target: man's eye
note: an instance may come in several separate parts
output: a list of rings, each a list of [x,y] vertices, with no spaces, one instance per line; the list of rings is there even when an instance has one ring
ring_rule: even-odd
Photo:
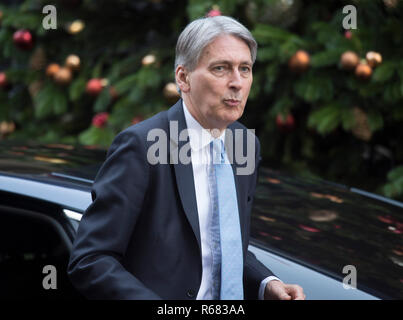
[[[216,71],[220,71],[218,72],[223,71],[224,71],[225,67],[223,66],[215,66],[214,69]]]
[[[240,68],[242,73],[249,73],[250,71],[250,67],[244,66],[246,67],[242,67]]]

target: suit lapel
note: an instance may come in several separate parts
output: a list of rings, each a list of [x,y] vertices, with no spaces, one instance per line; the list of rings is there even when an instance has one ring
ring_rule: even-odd
[[[181,163],[176,156],[185,144],[190,142],[188,136],[186,141],[180,141],[178,138],[180,133],[187,128],[182,104],[182,100],[179,100],[173,107],[168,110],[168,118],[170,130],[169,134],[170,138],[170,158],[173,159],[176,180],[180,197],[185,213],[194,233],[198,243],[201,252],[201,245],[199,223],[196,197],[192,163],[186,164]],[[189,158],[190,156],[190,148],[189,150]]]

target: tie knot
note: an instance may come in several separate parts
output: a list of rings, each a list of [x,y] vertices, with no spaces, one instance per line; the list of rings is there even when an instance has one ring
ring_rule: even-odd
[[[225,163],[225,150],[223,142],[221,139],[215,139],[210,143],[210,147],[213,163],[214,164],[218,164]]]

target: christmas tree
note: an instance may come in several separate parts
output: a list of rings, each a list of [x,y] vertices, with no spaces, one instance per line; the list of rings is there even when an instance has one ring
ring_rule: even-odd
[[[179,98],[174,81],[174,50],[178,34],[190,20],[208,15],[229,15],[239,20],[251,30],[259,45],[257,61],[254,67],[254,82],[242,122],[255,129],[262,145],[263,164],[275,168],[284,168],[295,173],[321,177],[403,200],[403,33],[403,3],[399,0],[310,1],[306,0],[224,0],[218,1],[186,0],[59,0],[49,7],[46,0],[25,1],[3,1],[0,5],[0,133],[2,139],[31,139],[44,142],[75,143],[108,147],[115,135],[125,128],[168,108]],[[342,11],[346,7],[355,9],[355,22],[353,11]]]

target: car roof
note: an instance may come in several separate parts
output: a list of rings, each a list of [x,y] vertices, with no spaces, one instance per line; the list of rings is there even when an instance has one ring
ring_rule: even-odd
[[[251,237],[257,246],[266,248],[277,254],[315,269],[340,280],[344,277],[343,268],[348,265],[356,266],[358,286],[381,297],[403,298],[403,244],[402,240],[403,226],[403,204],[359,191],[352,192],[350,188],[316,179],[300,178],[266,168],[261,168],[252,211]],[[92,183],[106,155],[106,150],[93,147],[74,146],[62,144],[31,144],[2,141],[0,145],[0,189],[57,203],[82,213],[91,201],[90,192]]]
[[[259,183],[255,195],[251,226],[251,237],[264,246],[281,255],[289,257],[306,265],[312,266],[340,280],[347,275],[342,273],[345,266],[353,266],[357,269],[358,287],[369,288],[384,294],[386,298],[391,297],[403,299],[403,211],[402,207],[357,193],[344,186],[331,184],[323,180],[292,177],[274,170],[262,168],[259,175]]]

